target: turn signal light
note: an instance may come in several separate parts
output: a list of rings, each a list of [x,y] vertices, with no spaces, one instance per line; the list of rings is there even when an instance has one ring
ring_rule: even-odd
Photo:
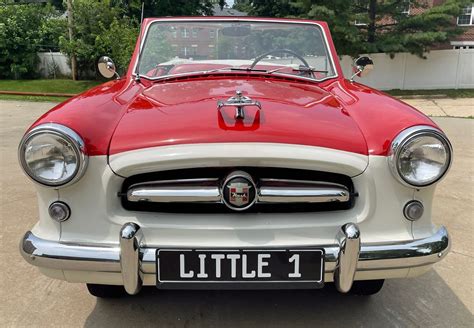
[[[423,215],[424,209],[424,208],[421,202],[414,200],[407,203],[404,208],[404,214],[407,219],[413,221],[418,220]]]
[[[53,202],[49,207],[48,211],[51,218],[56,221],[59,222],[63,222],[70,218],[71,211],[69,207],[66,203],[57,201],[58,202]]]

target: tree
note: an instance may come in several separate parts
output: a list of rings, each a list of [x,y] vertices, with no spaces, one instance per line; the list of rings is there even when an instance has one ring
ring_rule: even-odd
[[[37,52],[46,49],[55,49],[59,46],[57,40],[62,30],[61,26],[62,22],[57,11],[51,5],[37,4],[28,4],[18,5],[10,3],[8,5],[0,6],[0,78],[11,78],[15,79],[35,77],[36,68],[38,61]]]
[[[141,5],[144,1],[144,17],[184,16],[200,16],[205,15],[210,17],[213,13],[213,6],[216,1],[208,0],[114,0],[113,4],[124,8],[127,15],[134,18],[139,21],[141,16]],[[217,3],[222,7],[225,5],[225,1],[221,0]]]
[[[116,62],[118,71],[122,72],[126,69],[134,47],[138,33],[138,23],[124,15],[124,9],[112,4],[110,0],[97,1],[95,0],[74,0],[72,4],[72,9],[74,12],[73,39],[61,37],[60,42],[61,51],[69,55],[75,54],[77,61],[77,66],[79,77],[94,77],[97,75],[96,64],[99,58],[103,55],[110,55]]]
[[[67,21],[68,35],[70,43],[73,44],[75,40],[74,35],[74,26],[73,11],[72,0],[66,0],[67,4]],[[70,56],[71,71],[72,75],[72,80],[76,80],[77,78],[77,58],[76,53],[74,47],[71,47]]]
[[[362,53],[385,52],[392,55],[398,52],[409,52],[421,56],[432,47],[447,41],[452,36],[460,32],[453,23],[465,5],[471,1],[467,0],[448,0],[437,6],[430,8],[426,5],[426,0],[335,0],[331,1],[317,0],[256,0],[252,1],[240,0],[237,5],[248,10],[251,15],[275,17],[298,17],[325,21],[329,24],[336,47],[340,55],[347,55],[356,56]],[[406,9],[423,8],[425,12],[415,15],[410,15]]]

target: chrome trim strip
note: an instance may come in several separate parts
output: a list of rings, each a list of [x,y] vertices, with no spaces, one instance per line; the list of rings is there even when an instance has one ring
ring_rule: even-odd
[[[345,188],[329,188],[307,187],[267,187],[263,186],[259,189],[258,200],[259,203],[312,203],[335,202],[345,202],[349,201],[350,197],[349,191]]]
[[[347,282],[355,260],[356,266],[355,272],[410,268],[434,264],[446,256],[450,248],[450,241],[448,233],[445,227],[441,227],[436,233],[426,238],[399,242],[388,242],[373,244],[361,244],[358,259],[356,257],[357,244],[351,246],[347,244],[347,239],[357,240],[355,230],[346,225],[346,229],[341,228],[344,232],[346,243],[343,255],[341,255],[342,246],[338,244],[330,245],[312,245],[325,250],[325,273],[346,272],[337,279],[341,285],[344,279],[344,286],[343,290],[347,289]],[[63,270],[72,270],[96,272],[108,272],[121,273],[120,256],[121,252],[119,244],[89,244],[67,243],[42,239],[36,236],[29,230],[24,236],[20,244],[20,251],[24,259],[29,263],[39,267]],[[142,243],[139,250],[140,270],[135,274],[156,274],[156,253],[160,245],[147,245]],[[293,249],[302,247],[295,245],[289,245],[283,248]],[[343,267],[346,262],[350,262],[347,270]],[[132,262],[135,268],[134,261],[130,262],[124,261],[122,266]],[[168,246],[164,248],[182,248],[177,245],[173,247]],[[198,245],[189,248],[203,248]],[[257,249],[262,247],[260,246],[248,249]],[[343,257],[349,257],[348,261]],[[277,248],[282,249],[283,245]]]
[[[347,189],[344,185],[336,183],[324,181],[303,180],[287,179],[264,178],[262,178],[258,180],[263,183],[278,183],[292,185],[290,184],[299,185],[312,185],[328,187],[336,187],[343,188]]]
[[[221,200],[221,195],[218,187],[194,186],[190,186],[176,187],[170,186],[156,187],[150,186],[148,187],[141,187],[128,190],[127,195],[128,201],[135,202],[152,202],[159,203],[182,202],[206,202],[219,203]]]
[[[154,185],[159,184],[157,185],[176,184],[188,184],[205,183],[214,182],[218,183],[218,178],[196,178],[192,179],[186,179],[164,180],[159,180],[143,182],[134,184],[129,187],[129,189],[136,187]]]
[[[319,80],[295,75],[279,73],[273,73],[282,76],[287,76],[303,80],[319,83],[331,79],[339,77],[334,59],[329,45],[328,38],[323,27],[319,23],[303,21],[290,21],[274,19],[258,20],[260,19],[242,17],[236,18],[219,17],[218,19],[197,19],[187,18],[183,19],[169,18],[160,18],[148,24],[141,39],[139,49],[139,53],[142,53],[144,43],[145,43],[149,28],[154,24],[162,22],[214,22],[218,21],[233,22],[245,21],[246,22],[279,23],[309,25],[314,25],[318,26],[323,37],[327,54],[330,60],[334,74]],[[165,80],[169,78],[173,78],[181,76],[186,76],[186,72],[181,74],[171,75],[164,79],[163,76],[159,78],[152,78],[140,75],[140,76],[152,81],[161,79]],[[136,76],[137,66],[139,63],[138,55],[133,66],[132,76]]]

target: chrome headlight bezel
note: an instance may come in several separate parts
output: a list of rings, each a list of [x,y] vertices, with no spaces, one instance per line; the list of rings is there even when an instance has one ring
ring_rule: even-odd
[[[446,174],[451,166],[453,157],[453,150],[450,142],[443,132],[433,127],[424,125],[422,126],[414,126],[404,130],[395,137],[391,144],[388,156],[388,160],[389,166],[394,177],[402,184],[409,187],[422,188],[430,186],[440,181]],[[424,184],[423,183],[417,184],[406,180],[399,170],[399,156],[405,145],[420,137],[425,137],[428,136],[438,139],[444,146],[449,157],[447,161],[447,164],[443,172],[434,180]]]
[[[78,181],[85,173],[88,163],[88,157],[83,139],[74,131],[66,126],[55,123],[47,123],[36,126],[24,135],[19,145],[18,152],[19,161],[22,168],[26,175],[34,182],[44,186],[57,189],[60,187],[68,186]],[[48,134],[56,136],[66,141],[72,148],[77,159],[77,166],[73,174],[66,179],[56,182],[47,181],[33,174],[26,163],[25,155],[26,147],[29,141],[42,134]]]

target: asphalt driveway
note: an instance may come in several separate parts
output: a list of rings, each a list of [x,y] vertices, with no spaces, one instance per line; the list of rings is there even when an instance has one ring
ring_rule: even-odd
[[[23,260],[18,251],[18,243],[24,232],[32,227],[36,221],[37,209],[34,188],[18,167],[16,149],[21,137],[27,127],[53,104],[0,101],[0,246],[0,296],[0,325],[4,327],[16,326],[113,327],[135,326],[192,327],[304,327],[308,326],[389,327],[425,326],[440,327],[472,327],[474,306],[473,283],[474,261],[473,257],[474,195],[474,120],[455,118],[435,118],[453,142],[455,157],[452,169],[448,176],[438,187],[434,204],[434,222],[448,226],[453,242],[451,253],[428,273],[418,278],[387,281],[381,293],[369,298],[342,295],[329,288],[317,291],[159,291],[153,288],[146,288],[140,295],[116,300],[98,300],[89,295],[84,285],[68,283],[47,278]]]

